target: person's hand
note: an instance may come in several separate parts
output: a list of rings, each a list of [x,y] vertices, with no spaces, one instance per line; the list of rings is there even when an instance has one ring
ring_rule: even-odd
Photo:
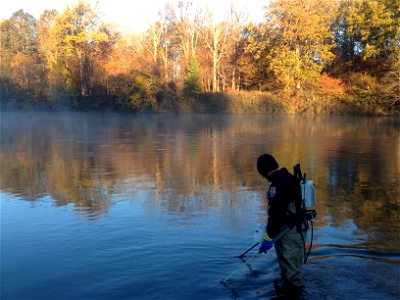
[[[264,239],[262,243],[260,248],[259,249],[259,253],[265,253],[273,247],[273,243],[271,238],[266,234],[264,235]]]

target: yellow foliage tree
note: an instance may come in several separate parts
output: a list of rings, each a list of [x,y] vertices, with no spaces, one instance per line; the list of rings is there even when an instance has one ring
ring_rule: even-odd
[[[270,3],[267,13],[267,25],[269,29],[271,48],[267,57],[270,61],[270,67],[276,78],[276,80],[282,84],[286,91],[295,92],[301,91],[312,86],[316,78],[326,64],[334,58],[334,54],[331,51],[334,46],[331,25],[335,18],[335,11],[337,7],[337,1],[333,0],[275,0]]]

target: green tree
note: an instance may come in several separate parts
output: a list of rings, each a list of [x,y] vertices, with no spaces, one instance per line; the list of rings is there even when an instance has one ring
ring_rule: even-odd
[[[198,66],[195,57],[192,56],[189,62],[188,71],[186,76],[184,80],[184,94],[188,96],[194,95],[196,93],[200,91],[199,75]]]

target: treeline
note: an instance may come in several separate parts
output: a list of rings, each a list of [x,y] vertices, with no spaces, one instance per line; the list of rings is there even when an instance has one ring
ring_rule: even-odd
[[[159,13],[158,21],[148,24],[148,29],[140,34],[121,33],[113,26],[102,21],[100,12],[88,3],[81,2],[60,12],[53,10],[45,10],[38,20],[22,10],[16,11],[9,19],[1,21],[1,104],[3,108],[48,105],[56,107],[65,106],[83,108],[109,107],[121,109],[175,110],[183,108],[190,111],[200,106],[222,107],[212,95],[217,92],[226,103],[240,102],[243,112],[248,108],[263,111],[270,104],[293,112],[318,107],[340,105],[362,110],[371,102],[382,110],[399,110],[400,102],[400,4],[396,0],[272,0],[266,8],[264,22],[257,24],[249,22],[245,11],[232,8],[225,20],[216,20],[211,12],[187,2],[166,5]],[[241,93],[237,91],[258,91],[263,93]],[[255,97],[256,105],[247,98]]]

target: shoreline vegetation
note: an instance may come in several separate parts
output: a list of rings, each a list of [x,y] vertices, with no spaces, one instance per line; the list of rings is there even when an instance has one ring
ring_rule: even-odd
[[[308,114],[400,115],[400,2],[388,0],[271,0],[265,8],[265,21],[255,24],[246,19],[247,12],[233,7],[225,20],[217,20],[210,11],[189,1],[171,2],[159,10],[159,20],[148,24],[148,29],[141,33],[119,32],[115,25],[104,23],[101,19],[102,13],[91,2],[80,1],[62,11],[45,10],[38,19],[21,9],[12,14],[11,18],[1,21],[0,110],[58,110],[148,112]]]
[[[361,91],[355,95],[334,95],[312,94],[302,97],[291,97],[282,93],[277,93],[253,91],[229,91],[225,92],[204,93],[188,96],[182,96],[160,93],[153,106],[132,107],[117,96],[104,97],[88,96],[78,96],[50,101],[46,99],[37,99],[30,101],[15,99],[8,100],[6,104],[2,103],[0,110],[4,112],[17,110],[22,111],[105,111],[121,112],[186,113],[207,113],[240,114],[291,114],[324,115],[359,115],[382,116],[400,116],[400,104],[392,99],[386,99],[384,94],[368,91]]]

